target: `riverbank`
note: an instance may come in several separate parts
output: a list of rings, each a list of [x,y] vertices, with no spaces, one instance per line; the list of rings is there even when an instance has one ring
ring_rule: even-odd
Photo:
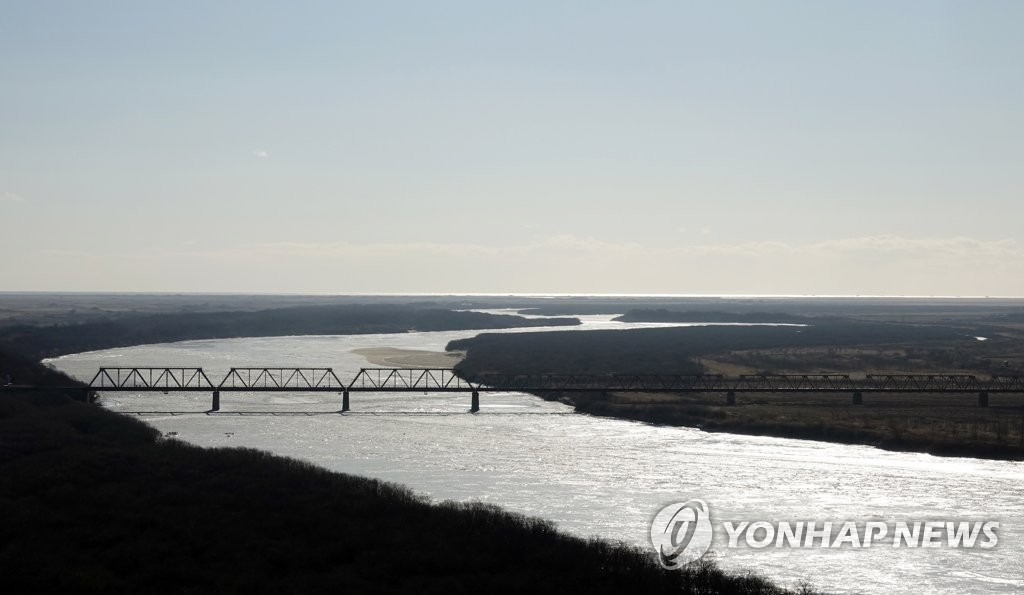
[[[723,395],[630,394],[545,395],[573,405],[578,412],[663,425],[693,427],[708,431],[866,445],[898,452],[921,452],[939,456],[981,458],[999,460],[1024,460],[1024,417],[1019,410],[1020,396],[992,395],[988,410],[976,411],[975,395],[864,395],[862,405],[851,405],[848,395],[786,395],[770,393],[738,394],[735,405],[725,405]]]

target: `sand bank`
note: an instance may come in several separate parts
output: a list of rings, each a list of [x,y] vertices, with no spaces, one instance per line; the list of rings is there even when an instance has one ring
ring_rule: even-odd
[[[459,351],[448,352],[392,348],[392,347],[355,348],[352,352],[362,356],[370,363],[378,366],[399,367],[426,367],[449,368],[460,362],[465,357],[465,352]]]

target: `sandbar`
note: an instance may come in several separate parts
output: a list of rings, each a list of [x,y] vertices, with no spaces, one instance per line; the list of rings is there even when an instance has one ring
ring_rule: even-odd
[[[380,366],[401,367],[450,368],[461,362],[465,355],[464,351],[454,351],[450,352],[423,350],[404,349],[389,347],[373,347],[367,348],[353,349],[351,352],[362,356],[372,364]]]

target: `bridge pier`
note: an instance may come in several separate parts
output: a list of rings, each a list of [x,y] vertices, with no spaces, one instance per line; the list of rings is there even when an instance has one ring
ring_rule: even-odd
[[[862,393],[858,391],[853,393],[852,400],[852,404],[855,405],[861,405],[862,403]]]
[[[988,407],[989,403],[989,396],[987,391],[981,391],[978,396],[978,407]]]
[[[219,411],[220,407],[220,394],[219,390],[215,390],[212,394],[212,398],[211,411]]]
[[[350,409],[350,394],[348,390],[344,390],[342,394],[343,394],[342,408],[341,412],[348,412]]]
[[[728,391],[726,395],[726,405],[736,405],[736,396],[735,391]]]
[[[480,407],[479,404],[479,392],[473,389],[472,394],[471,407],[470,412],[474,413],[478,412]]]

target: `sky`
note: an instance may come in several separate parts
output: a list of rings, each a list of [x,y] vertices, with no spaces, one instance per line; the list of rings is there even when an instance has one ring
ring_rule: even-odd
[[[1024,3],[1016,0],[754,1],[450,1],[200,2],[0,0],[0,291],[135,291],[139,292],[756,294],[1024,296]]]

